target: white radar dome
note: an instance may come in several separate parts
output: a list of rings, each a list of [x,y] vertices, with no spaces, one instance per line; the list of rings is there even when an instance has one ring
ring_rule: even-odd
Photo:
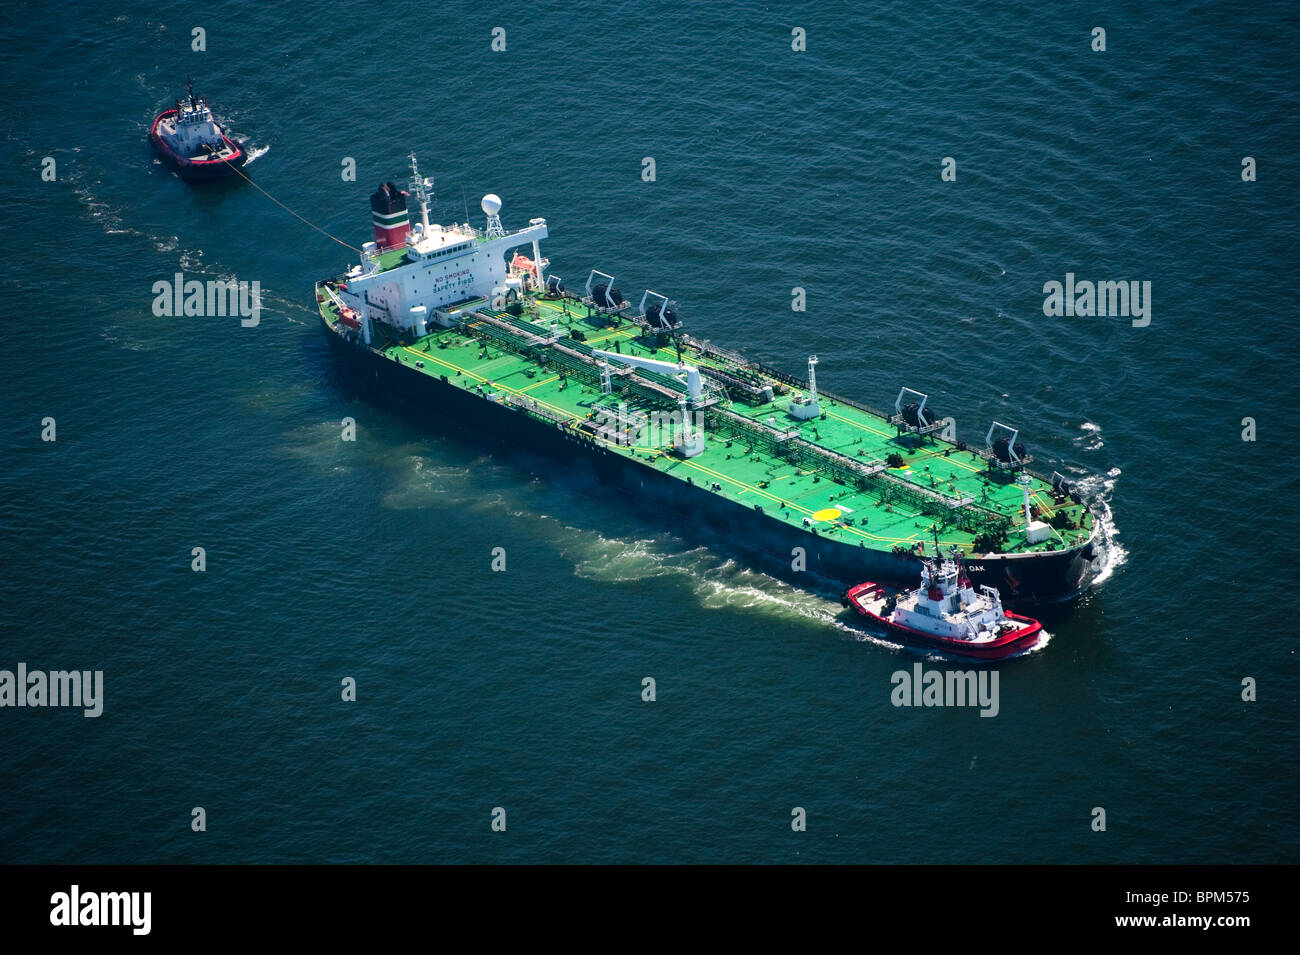
[[[494,216],[498,214],[502,204],[500,197],[494,194],[486,194],[481,201],[481,207],[487,216]]]

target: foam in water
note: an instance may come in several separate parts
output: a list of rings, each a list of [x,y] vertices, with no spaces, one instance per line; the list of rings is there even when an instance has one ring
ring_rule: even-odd
[[[466,466],[442,465],[434,463],[419,453],[412,453],[410,446],[398,447],[369,456],[370,463],[380,465],[391,473],[392,486],[383,493],[380,506],[394,510],[420,510],[437,505],[466,506],[465,499],[485,502],[494,508],[501,503],[499,499],[491,500],[491,494],[476,499],[466,491],[471,482],[471,469]],[[332,426],[331,444],[337,441],[337,431]]]
[[[1104,445],[1101,435],[1102,427],[1097,424],[1085,421],[1079,428],[1085,433],[1074,438],[1073,443],[1078,446],[1090,451],[1101,449]]]
[[[90,218],[100,226],[107,235],[144,235],[137,230],[126,225],[122,219],[121,210],[98,196],[95,189],[102,184],[98,182],[91,184],[85,182],[81,173],[78,171],[70,174],[69,179],[73,186],[72,192],[85,208]]]
[[[721,556],[702,546],[681,550],[677,539],[669,537],[630,540],[607,536],[595,531],[583,531],[575,542],[575,547],[564,551],[566,557],[574,561],[574,574],[581,578],[614,583],[627,583],[663,577],[677,578],[688,586],[703,609],[737,609],[765,614],[790,621],[801,620],[836,626],[840,605],[830,595],[800,588]]]
[[[1092,504],[1101,529],[1099,549],[1099,569],[1088,586],[1094,588],[1108,580],[1120,566],[1126,563],[1128,554],[1117,539],[1120,532],[1109,505],[1118,478],[1122,472],[1116,467],[1109,470],[1105,476],[1092,475],[1081,478],[1075,482],[1080,494]]]

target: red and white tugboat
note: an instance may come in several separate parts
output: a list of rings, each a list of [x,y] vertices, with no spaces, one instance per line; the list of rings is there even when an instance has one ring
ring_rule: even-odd
[[[895,595],[880,584],[869,582],[858,584],[845,592],[843,602],[894,639],[909,645],[935,649],[956,655],[988,660],[1002,659],[1029,648],[1037,642],[1041,629],[1040,621],[1004,610],[997,588],[982,585],[976,593],[959,554],[941,561],[924,560],[920,588]]]
[[[164,160],[174,167],[181,176],[190,179],[211,179],[229,176],[246,162],[246,152],[239,144],[228,137],[216,122],[206,101],[193,94],[192,81],[187,80],[187,99],[177,101],[173,108],[163,111],[154,121],[148,137]]]

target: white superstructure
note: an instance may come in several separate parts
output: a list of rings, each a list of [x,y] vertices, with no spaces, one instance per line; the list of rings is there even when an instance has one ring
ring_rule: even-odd
[[[423,332],[427,324],[436,322],[449,327],[456,322],[455,315],[444,308],[473,299],[487,299],[496,308],[503,307],[507,299],[533,284],[544,285],[547,260],[541,259],[539,242],[548,236],[546,219],[532,218],[527,227],[509,233],[500,226],[501,199],[489,193],[481,202],[488,228],[479,231],[466,223],[438,224],[429,222],[429,180],[420,178],[412,156],[412,193],[420,204],[419,222],[406,234],[404,254],[400,263],[381,265],[390,255],[379,253],[372,242],[365,245],[360,264],[351,269],[338,293],[344,304],[355,310],[362,323],[365,342],[371,342],[373,321],[381,321],[401,331]],[[510,269],[506,259],[507,250],[531,243],[533,254],[529,269]]]
[[[157,126],[158,135],[181,159],[218,154],[231,151],[205,99],[193,95],[192,80],[187,85],[187,98],[175,102],[174,114],[162,119]]]
[[[1016,626],[1007,620],[997,589],[986,585],[976,591],[957,560],[945,559],[941,562],[924,560],[920,588],[900,595],[893,607],[885,603],[883,616],[894,623],[941,637],[971,641],[981,641],[995,638],[1004,628]]]

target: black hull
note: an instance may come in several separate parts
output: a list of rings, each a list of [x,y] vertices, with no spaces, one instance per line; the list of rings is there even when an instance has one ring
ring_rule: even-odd
[[[351,374],[351,382],[383,394],[395,395],[419,408],[438,408],[438,423],[453,422],[456,428],[510,449],[523,448],[593,473],[597,480],[635,490],[638,500],[649,500],[687,518],[672,525],[674,531],[700,523],[718,532],[731,546],[753,558],[760,568],[798,585],[808,574],[844,588],[870,579],[893,586],[914,586],[921,569],[919,558],[832,540],[795,528],[751,508],[645,466],[581,436],[487,400],[346,340],[322,319],[322,326],[334,353]],[[1064,600],[1085,588],[1094,570],[1092,544],[1048,554],[1004,555],[969,560],[968,567],[973,583],[996,586],[1007,603],[1040,603]],[[804,548],[804,571],[794,570],[795,548]]]

